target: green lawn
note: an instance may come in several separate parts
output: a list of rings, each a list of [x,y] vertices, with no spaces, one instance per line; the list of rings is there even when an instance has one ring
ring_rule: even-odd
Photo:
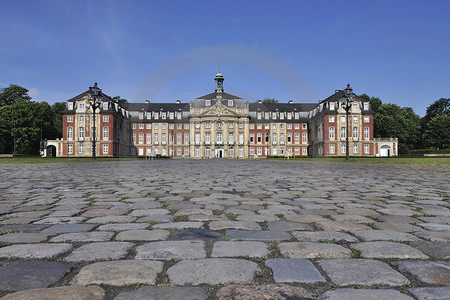
[[[297,158],[296,161],[299,162],[303,161],[306,162],[335,162],[358,163],[367,163],[398,164],[421,165],[450,165],[450,157],[350,157],[350,160],[346,162],[344,157],[337,157],[335,158]],[[50,157],[51,158],[31,157],[14,157],[10,158],[0,158],[0,164],[15,164],[38,163],[74,163],[93,162],[93,158],[70,158],[60,157],[56,158]],[[143,158],[99,158],[95,161],[103,162],[112,161],[130,161],[143,160]],[[285,160],[282,158],[272,158],[268,160]]]

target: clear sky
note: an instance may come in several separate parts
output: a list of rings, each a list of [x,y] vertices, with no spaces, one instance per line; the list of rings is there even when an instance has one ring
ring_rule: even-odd
[[[284,103],[292,98],[296,102],[315,102],[332,94],[335,89],[343,89],[349,81],[356,93],[380,97],[383,101],[413,108],[416,113],[423,116],[428,105],[442,97],[450,97],[450,1],[383,0],[329,1],[252,1],[248,0],[232,1],[82,1],[0,0],[2,15],[0,19],[0,88],[15,84],[28,88],[34,100],[52,103],[66,100],[84,91],[96,81],[106,94],[113,96],[118,95],[133,102],[149,99],[156,102],[173,102],[178,99],[187,102],[214,90],[214,78],[220,62],[226,91],[250,101],[261,98],[275,98]]]

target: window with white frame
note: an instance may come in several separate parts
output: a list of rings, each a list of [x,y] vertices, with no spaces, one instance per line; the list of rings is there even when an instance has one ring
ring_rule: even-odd
[[[341,116],[341,123],[345,123],[346,121],[346,116]]]
[[[294,150],[294,155],[300,155],[300,151],[299,147],[295,147]]]
[[[178,132],[177,135],[177,144],[181,144],[182,142],[182,133]]]
[[[346,152],[346,146],[347,145],[343,144],[341,146],[341,154],[345,154]]]
[[[218,129],[222,128],[222,123],[223,122],[219,121],[217,123],[217,128],[220,128]]]
[[[167,149],[166,148],[162,148],[162,152],[161,155],[166,156],[167,154]]]
[[[154,118],[155,120],[159,119],[159,112],[154,112]]]
[[[84,145],[83,144],[79,144],[78,153],[80,154],[84,154]]]
[[[287,143],[290,143],[288,144],[292,143],[292,133],[287,133]]]
[[[280,125],[280,129],[284,129],[284,124],[280,124],[279,127]]]
[[[354,103],[352,109],[352,111],[354,111],[358,110],[358,104],[356,103]]]
[[[169,129],[174,129],[174,124],[169,124]]]
[[[84,103],[80,103],[79,105],[79,109],[82,110],[86,109],[85,108],[85,107]]]
[[[169,114],[169,119],[173,120],[174,118],[174,114],[175,113],[171,112]]]
[[[353,117],[353,122],[356,123],[358,122],[358,117],[356,116]]]
[[[307,133],[302,133],[302,143],[307,143]]]
[[[205,155],[208,159],[210,157],[211,153],[209,146],[208,149],[207,147],[205,151]]]
[[[228,124],[228,128],[230,129],[234,128],[234,122],[231,122],[231,120]]]
[[[210,144],[210,132],[206,132],[208,133],[205,133],[205,142],[208,144]]]
[[[370,149],[368,144],[365,144],[364,147],[364,152],[365,154],[369,154],[370,153]]]
[[[294,117],[297,121],[299,118],[299,113],[297,112],[294,113]]]
[[[189,149],[187,146],[184,150],[184,155],[188,156],[189,154]]]
[[[222,144],[223,143],[222,138],[223,136],[221,132],[220,132],[216,134],[216,141],[218,144]]]
[[[107,144],[103,144],[103,154],[109,154],[109,145]]]
[[[151,118],[151,112],[146,112],[146,116],[149,121]],[[148,148],[147,149],[148,151]]]
[[[73,122],[73,116],[67,116],[67,122]]]
[[[255,150],[252,146],[250,149],[250,156],[254,156],[255,154]]]
[[[233,106],[233,100],[228,100],[228,106]]]
[[[335,145],[333,144],[329,144],[329,152],[330,154],[334,154],[335,152]]]
[[[141,131],[141,133],[139,133],[139,144],[143,144],[144,142],[144,135]]]
[[[294,129],[299,129],[300,128],[300,124],[294,124]]]
[[[330,140],[334,140],[335,138],[335,128],[334,126],[330,126],[329,129],[329,138]]]
[[[177,112],[177,118],[178,120],[182,119],[182,113],[181,112]]]
[[[277,114],[278,113],[274,112],[272,114],[272,119],[276,120],[275,119],[277,118]]]
[[[341,139],[344,139],[346,136],[346,127],[341,127],[341,136],[340,134]]]
[[[200,149],[201,148],[197,147],[195,149],[195,157],[198,157],[196,158],[200,157]]]
[[[270,117],[270,114],[271,113],[267,112],[265,114],[265,118],[267,121]]]
[[[166,124],[161,124],[161,127],[163,130],[166,129],[167,125],[166,127]]]
[[[162,133],[161,138],[161,142],[162,144],[166,144],[167,142],[167,137],[166,133]]]
[[[262,141],[262,134],[261,133],[257,133],[257,143],[261,143]]]
[[[195,144],[200,144],[200,133],[196,132],[195,135]]]
[[[250,143],[254,143],[254,133],[250,133]]]
[[[133,133],[133,143],[136,144],[136,133]]]
[[[132,124],[132,129],[136,129],[136,124]]]
[[[244,123],[240,122],[242,123],[239,123],[239,129],[243,129],[244,127]]]
[[[182,154],[182,148],[181,147],[177,147],[177,156],[181,156]]]
[[[275,147],[273,148],[272,149],[272,155],[277,155],[277,148]]]
[[[109,139],[109,128],[106,126],[104,126],[103,129],[103,139],[105,140]]]
[[[353,147],[353,153],[357,154],[358,152],[358,145],[355,144]]]
[[[270,124],[265,124],[264,127],[267,131],[268,130],[270,126],[268,125]]]
[[[292,119],[292,114],[293,113],[289,112],[287,114],[287,119],[290,120]]]
[[[84,116],[79,116],[79,122],[84,122]]]
[[[364,110],[369,110],[369,104],[370,103],[366,102],[363,104]]]
[[[262,147],[258,147],[257,150],[257,155],[262,155]]]
[[[151,125],[153,125],[149,123],[147,124],[146,125],[146,129],[151,129]]]
[[[274,145],[277,141],[277,135],[278,134],[274,133],[272,135],[272,142]]]
[[[292,129],[292,124],[287,124],[287,129]]]
[[[239,144],[243,144],[244,142],[244,134],[243,133],[239,133]]]
[[[73,127],[68,127],[67,130],[67,138],[70,140],[74,139],[73,138]]]
[[[253,130],[255,128],[254,124],[250,124],[249,127],[249,129]]]
[[[364,127],[364,139],[368,140],[370,138],[369,127]]]
[[[146,135],[146,142],[147,144],[151,144],[151,135],[152,134],[148,133]]]
[[[259,121],[262,117],[262,113],[261,112],[257,112],[257,118]]]
[[[84,127],[79,127],[79,138],[82,138],[80,139],[84,138],[84,134],[85,132]]]
[[[307,129],[307,124],[302,124],[302,129]]]
[[[243,147],[240,147],[239,150],[239,157],[242,157],[240,158],[244,157],[244,151]]]
[[[306,157],[307,153],[307,148],[306,147],[302,147],[302,155],[305,155]]]
[[[73,110],[73,103],[68,103],[68,110]]]
[[[210,105],[211,107],[211,100],[207,99],[209,100],[205,100],[205,106],[209,107]]]
[[[189,124],[184,124],[184,129],[189,129]]]
[[[331,110],[335,110],[335,103],[333,102],[329,102],[329,109]]]
[[[272,124],[272,129],[275,130],[276,130],[277,126],[277,124]]]
[[[154,135],[154,143],[157,144],[159,143],[159,135],[160,134],[156,133]]]
[[[187,144],[189,143],[189,133],[185,133],[184,136],[184,143]]]
[[[234,149],[233,148],[229,148],[228,151],[228,157],[233,158],[234,156]]]
[[[284,120],[284,112],[281,112],[280,115],[280,120]]]
[[[335,117],[333,116],[329,116],[329,122],[331,123],[335,122]]]
[[[166,118],[166,112],[162,112],[161,115],[161,117],[164,121]]]
[[[145,113],[141,112],[139,114],[139,119],[143,119],[144,114]]]
[[[353,138],[356,139],[358,138],[358,127],[353,127]]]
[[[108,104],[110,103],[106,102],[103,102],[102,104],[103,108],[101,109],[105,110],[108,110]]]
[[[280,133],[280,143],[283,144],[285,143],[285,137],[284,133]]]
[[[205,128],[209,128],[207,129],[211,128],[211,122],[207,121],[205,123]]]
[[[262,129],[262,124],[257,124],[257,129],[260,129],[258,130]]]
[[[139,124],[139,129],[144,129],[144,124]]]
[[[67,148],[67,152],[68,154],[72,154],[73,152],[73,145],[72,144],[68,144]]]
[[[180,130],[182,129],[182,124],[177,124],[177,129]]]
[[[369,123],[370,121],[370,117],[364,117],[364,123]]]
[[[300,142],[300,135],[297,131],[294,135],[294,138],[295,144],[299,144]]]
[[[159,127],[159,124],[154,124],[154,128],[156,131]]]

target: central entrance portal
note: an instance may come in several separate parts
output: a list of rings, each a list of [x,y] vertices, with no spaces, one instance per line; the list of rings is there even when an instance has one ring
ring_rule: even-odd
[[[224,150],[222,149],[215,149],[215,157],[218,158],[223,158],[224,156]]]

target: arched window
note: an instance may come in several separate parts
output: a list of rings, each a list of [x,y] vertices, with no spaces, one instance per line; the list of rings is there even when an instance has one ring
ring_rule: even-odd
[[[181,144],[182,142],[182,135],[179,131],[177,134],[177,144]]]
[[[104,128],[103,126],[103,138],[104,140],[108,140],[109,138],[109,129],[106,125]]]
[[[308,134],[304,133],[302,135],[302,143],[307,143],[307,135]]]
[[[335,138],[335,130],[334,126],[330,126],[332,127],[329,127],[329,138],[330,140],[334,140]]]
[[[73,139],[73,127],[68,127],[67,130],[67,137],[69,140]]]

